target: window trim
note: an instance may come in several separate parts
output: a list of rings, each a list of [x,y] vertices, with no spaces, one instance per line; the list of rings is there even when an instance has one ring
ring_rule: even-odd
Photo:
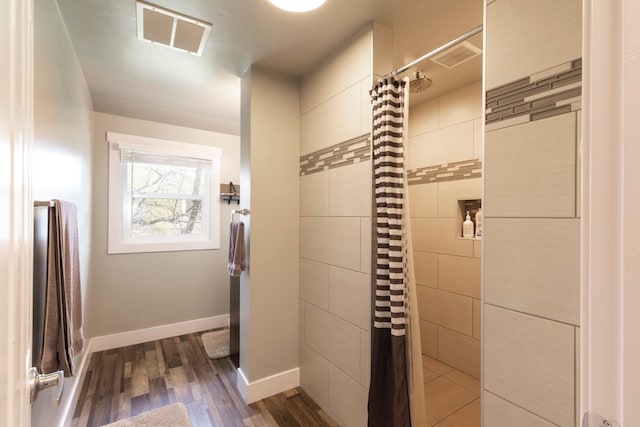
[[[220,169],[222,149],[217,147],[180,142],[155,138],[137,136],[111,132],[107,132],[106,137],[108,144],[108,254],[140,253],[155,252],[220,249],[220,201],[219,197],[220,181]],[[181,157],[189,157],[211,161],[211,168],[208,207],[207,211],[209,218],[204,237],[198,236],[141,237],[131,238],[124,234],[125,225],[124,221],[123,200],[125,196],[121,161],[120,154],[122,149],[144,151]]]

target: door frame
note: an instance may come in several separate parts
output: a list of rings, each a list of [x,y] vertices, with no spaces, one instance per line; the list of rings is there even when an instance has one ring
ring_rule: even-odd
[[[18,427],[27,427],[31,425],[28,380],[28,370],[31,366],[32,318],[32,258],[33,210],[31,194],[31,147],[33,135],[33,0],[7,0],[0,3],[0,24],[1,30],[0,49],[4,56],[0,70],[0,266],[2,272],[0,284],[0,335],[5,351],[0,352],[0,423]]]

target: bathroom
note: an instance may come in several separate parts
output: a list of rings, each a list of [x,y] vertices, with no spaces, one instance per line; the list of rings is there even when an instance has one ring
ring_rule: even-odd
[[[45,16],[59,16],[55,2],[43,2],[36,14],[36,72],[34,169],[43,170],[55,159],[63,192],[57,195],[77,202],[81,229],[93,231],[83,234],[83,279],[89,319],[87,333],[103,347],[140,338],[130,332],[205,318],[204,328],[224,319],[228,288],[215,290],[207,284],[212,276],[225,276],[224,251],[217,253],[106,255],[105,130],[195,142],[216,137],[230,157],[220,181],[237,181],[247,199],[240,204],[253,212],[245,220],[251,235],[251,275],[241,277],[241,368],[249,396],[255,382],[281,374],[284,384],[295,383],[296,369],[303,389],[343,425],[363,425],[366,420],[367,386],[370,374],[371,164],[365,152],[371,120],[368,92],[376,78],[484,22],[488,32],[471,43],[496,57],[484,59],[487,72],[422,102],[410,101],[408,170],[479,160],[484,174],[479,178],[475,162],[465,179],[409,184],[422,353],[483,381],[485,425],[500,425],[500,420],[530,417],[565,426],[579,423],[580,280],[580,157],[581,101],[576,96],[558,101],[558,111],[525,120],[523,115],[483,125],[483,93],[527,77],[537,81],[581,69],[581,3],[566,0],[535,9],[496,0],[484,7],[481,2],[449,13],[461,22],[437,39],[414,43],[414,51],[398,55],[395,43],[405,43],[395,20],[414,18],[399,26],[414,36],[410,26],[424,26],[428,15],[412,13],[409,0],[392,21],[362,26],[298,82],[253,65],[243,76],[242,131],[228,140],[214,132],[102,113],[89,95],[81,69],[61,22]],[[482,201],[486,227],[483,239],[461,239],[463,208],[459,200]],[[352,153],[341,166],[315,172],[309,164],[310,154],[342,143]],[[44,174],[33,174],[33,199],[47,199],[53,190]],[[33,420],[62,412],[54,403],[42,403]],[[554,16],[554,30],[543,34],[534,30]],[[434,86],[423,94],[435,93],[440,80],[424,69]],[[219,217],[226,219],[234,206],[222,204]],[[484,262],[484,295],[480,290],[480,264]],[[440,150],[438,144],[455,145],[455,154]],[[192,311],[187,316],[175,309],[176,301]],[[516,34],[511,40],[499,36],[502,31]],[[517,47],[525,43],[535,46],[524,52]],[[522,278],[506,286],[505,277]],[[484,344],[483,366],[480,361],[481,338]],[[484,310],[484,329],[480,329],[480,312]],[[225,241],[225,225],[221,225],[221,243]],[[505,148],[504,139],[519,142]],[[282,263],[298,267],[282,270]],[[176,264],[184,269],[170,274]],[[55,75],[69,77],[55,82]],[[172,286],[183,282],[188,289]]]

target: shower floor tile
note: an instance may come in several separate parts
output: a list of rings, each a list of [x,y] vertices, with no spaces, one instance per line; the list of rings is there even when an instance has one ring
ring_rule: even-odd
[[[480,427],[480,380],[453,368],[427,356],[423,356],[423,364],[425,400],[427,423],[428,427]]]

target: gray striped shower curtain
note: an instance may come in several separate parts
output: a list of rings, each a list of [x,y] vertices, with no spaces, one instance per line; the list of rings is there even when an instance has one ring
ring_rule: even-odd
[[[379,82],[371,91],[373,110],[373,161],[376,209],[376,231],[377,243],[374,323],[372,333],[372,360],[368,407],[369,416],[368,427],[419,427],[426,424],[424,410],[424,393],[422,385],[421,351],[417,307],[410,311],[411,304],[415,305],[416,295],[411,245],[403,145],[407,114],[407,82],[391,76]]]

